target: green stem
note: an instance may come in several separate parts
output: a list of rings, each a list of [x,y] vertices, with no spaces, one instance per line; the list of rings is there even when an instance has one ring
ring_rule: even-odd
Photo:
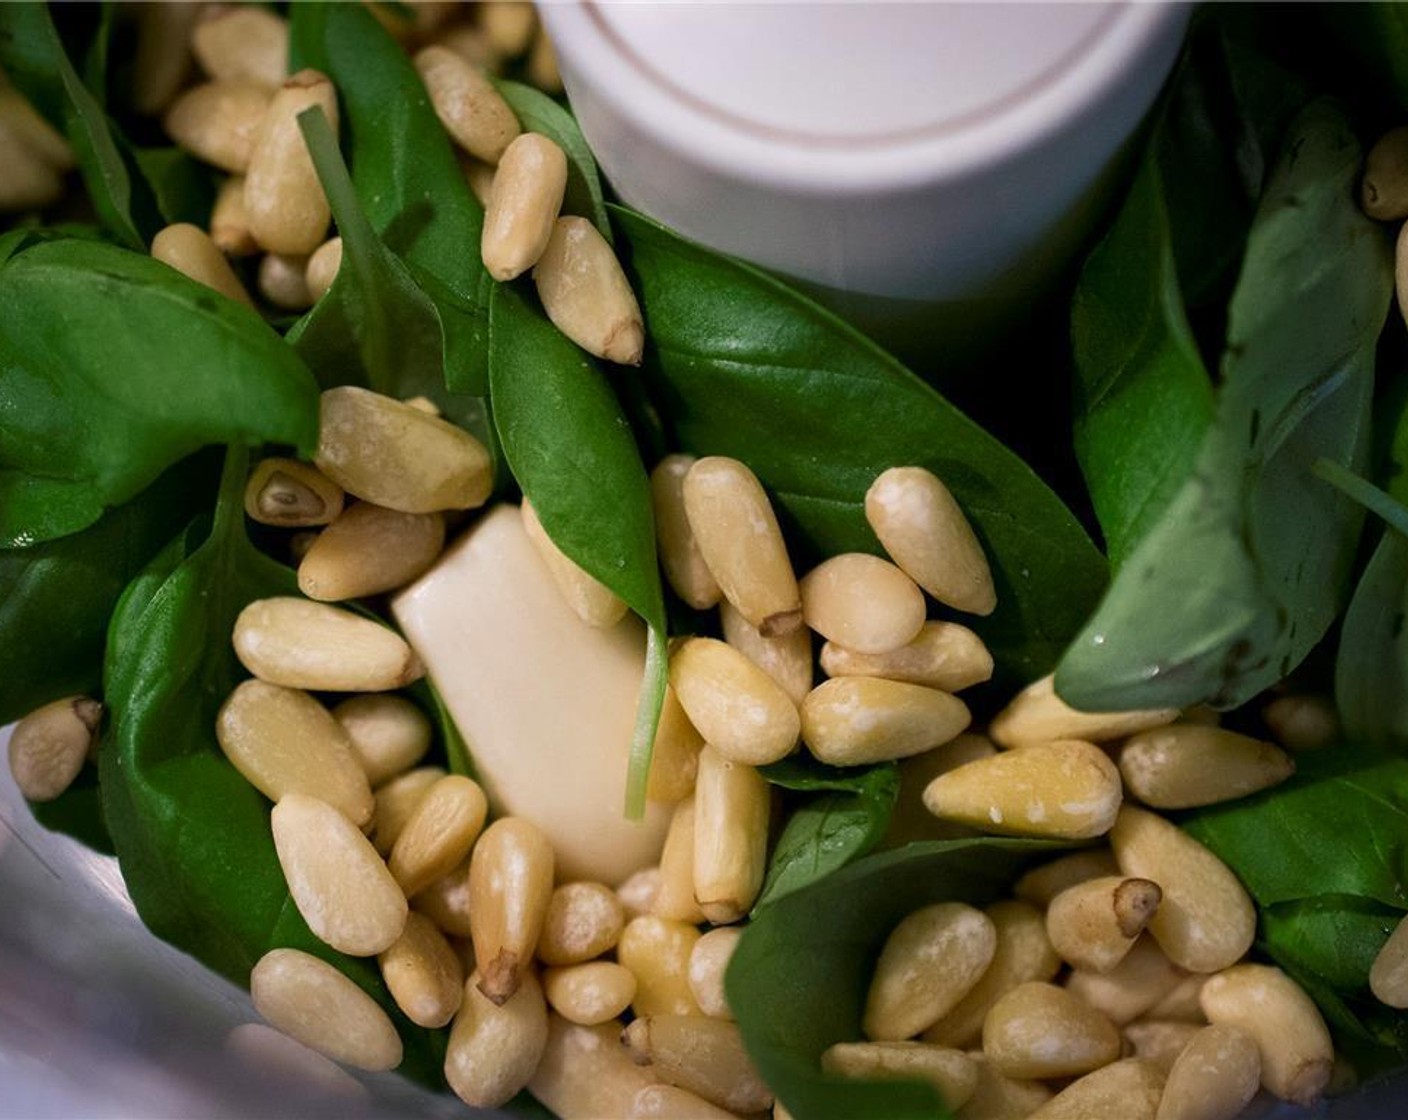
[[[628,819],[639,820],[645,815],[646,793],[656,731],[663,704],[666,680],[668,642],[663,629],[651,624],[648,631],[645,669],[630,753],[625,812]]]
[[[1339,490],[1345,495],[1378,516],[1401,535],[1408,538],[1408,508],[1388,493],[1333,460],[1323,458],[1316,461],[1312,469],[1314,474]]]

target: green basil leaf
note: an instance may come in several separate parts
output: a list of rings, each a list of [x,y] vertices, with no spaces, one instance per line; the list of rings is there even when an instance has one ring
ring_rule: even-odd
[[[1240,704],[1288,674],[1322,637],[1338,611],[1362,523],[1362,510],[1311,473],[1321,457],[1356,470],[1367,459],[1375,348],[1392,293],[1391,262],[1385,234],[1358,211],[1353,194],[1362,152],[1343,114],[1323,101],[1301,113],[1251,232],[1245,261],[1229,311],[1228,341],[1216,414],[1188,478],[1152,529],[1129,555],[1102,603],[1058,666],[1057,689],[1074,707],[1098,710]]]
[[[0,413],[7,418],[0,430],[0,547],[26,545],[76,532],[98,520],[105,508],[127,502],[171,465],[209,443],[290,443],[309,455],[316,445],[318,413],[317,389],[304,364],[255,313],[150,258],[102,243],[68,240],[35,244],[10,258],[0,270]]]
[[[762,909],[745,928],[726,975],[727,997],[756,1068],[792,1114],[813,1120],[853,1120],[857,1117],[884,1117],[888,1120],[936,1120],[948,1116],[933,1087],[911,1082],[863,1082],[822,1074],[819,1064],[821,1053],[835,1042],[860,1040],[863,1008],[876,959],[889,932],[908,912],[946,899],[981,906],[1002,896],[1027,860],[1055,846],[1037,841],[977,839],[912,844],[902,849],[869,856]]]
[[[655,407],[685,451],[729,455],[747,462],[768,489],[793,539],[803,546],[798,562],[840,552],[881,550],[864,516],[863,495],[879,473],[894,465],[924,465],[944,480],[965,510],[987,551],[999,595],[997,612],[974,623],[998,662],[1006,686],[1044,674],[1088,615],[1105,583],[1105,563],[1073,515],[1023,462],[873,343],[810,301],[762,271],[695,246],[639,214],[612,206],[620,242],[646,319],[647,349],[644,365],[637,374]]]
[[[401,1072],[435,1086],[441,1085],[445,1034],[417,1028],[399,1013],[373,962],[338,954],[315,938],[292,902],[272,843],[268,801],[227,762],[214,738],[216,715],[226,696],[245,675],[231,649],[229,636],[238,612],[253,599],[297,592],[294,573],[257,552],[245,537],[242,503],[246,454],[233,450],[228,457],[214,524],[206,533],[194,528],[167,550],[119,603],[110,634],[106,689],[110,726],[99,756],[103,805],[124,878],[139,915],[153,932],[238,984],[247,986],[250,970],[264,953],[276,947],[296,947],[331,962],[364,989],[391,1015],[406,1046]]]
[[[563,214],[577,215],[589,218],[609,242],[613,237],[595,159],[572,114],[552,98],[532,87],[513,81],[493,79],[495,86],[514,112],[524,131],[538,133],[551,139],[561,147],[567,157],[568,177],[562,210]]]
[[[1360,80],[1366,75],[1403,111],[1408,111],[1408,11],[1399,3],[1380,0],[1370,3],[1340,4],[1325,5],[1318,13],[1354,54]]]
[[[1397,531],[1387,530],[1365,569],[1344,617],[1335,668],[1335,700],[1346,734],[1354,740],[1377,744],[1408,744],[1408,632],[1408,541]]]
[[[150,185],[163,221],[168,224],[186,222],[206,228],[213,208],[217,187],[217,175],[213,168],[201,163],[176,147],[133,148],[134,160]]]
[[[87,762],[73,782],[58,798],[44,802],[30,802],[30,809],[36,821],[48,830],[70,836],[93,850],[105,855],[116,855],[102,808],[101,791],[95,763]]]

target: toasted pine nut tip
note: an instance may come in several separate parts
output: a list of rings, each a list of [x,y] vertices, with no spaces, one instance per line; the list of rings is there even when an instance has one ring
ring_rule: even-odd
[[[693,1092],[671,1085],[662,1083],[648,1086],[640,1090],[633,1099],[627,1115],[628,1120],[734,1120],[736,1114],[731,1111],[719,1108]]]
[[[191,2],[141,4],[137,10],[137,43],[132,75],[132,92],[134,109],[143,116],[153,116],[165,109],[184,83],[191,66],[190,40],[192,30],[205,5]]]
[[[374,788],[409,770],[422,760],[429,749],[433,732],[429,720],[415,704],[401,696],[388,694],[371,694],[345,699],[332,709],[332,714],[347,734],[370,785]]]
[[[278,859],[294,903],[316,937],[333,948],[353,956],[372,956],[390,947],[403,932],[407,914],[406,899],[370,842],[348,818],[332,805],[296,792],[282,797],[273,809],[271,823]]]
[[[191,47],[202,69],[212,79],[254,81],[271,88],[281,85],[287,72],[289,28],[286,20],[268,9],[243,5],[227,5],[208,10],[195,26],[191,40]]]
[[[790,754],[797,744],[802,722],[796,705],[771,676],[730,645],[713,638],[689,638],[670,651],[669,681],[689,721],[719,754],[733,761],[754,766],[770,764]]]
[[[374,802],[366,776],[357,760],[346,732],[323,706],[305,692],[252,679],[238,685],[220,709],[216,723],[216,737],[223,752],[240,774],[265,796],[276,802],[291,794],[304,794],[332,805],[360,829],[371,824]]]
[[[1146,934],[1136,940],[1133,946],[1115,966],[1102,973],[1078,967],[1068,975],[1065,989],[1107,1017],[1118,1026],[1123,1026],[1146,1014],[1173,991],[1187,975],[1171,963],[1152,938]]]
[[[500,1007],[513,996],[529,969],[540,936],[553,889],[554,855],[550,843],[538,827],[521,818],[503,817],[489,825],[473,848],[469,874],[471,936],[480,973],[475,983],[478,991]]]
[[[883,654],[864,654],[828,640],[823,646],[820,657],[822,668],[831,677],[854,676],[877,677],[921,685],[951,693],[991,680],[994,664],[993,657],[977,634],[962,625],[944,621],[926,621],[915,638],[903,646]]]
[[[1190,971],[1206,973],[1229,967],[1243,957],[1253,943],[1256,921],[1255,909],[1244,887],[1227,866],[1204,846],[1175,825],[1147,811],[1125,805],[1110,835],[1110,843],[1123,875],[1154,880],[1161,888],[1164,895],[1148,929],[1172,962]]]
[[[234,652],[248,671],[263,681],[289,688],[325,691],[369,692],[398,690],[423,676],[421,662],[399,634],[377,622],[333,606],[292,597],[277,597],[251,602],[237,617],[233,638]]]
[[[636,1095],[656,1081],[652,1071],[635,1064],[627,1050],[619,1043],[620,1025],[612,1023],[589,1027],[572,1024],[560,1016],[550,1013],[546,1048],[527,1088],[542,1104],[564,1120],[600,1120],[604,1117],[629,1116]]]
[[[766,636],[725,599],[720,603],[721,627],[725,641],[773,679],[798,707],[813,688],[814,674],[811,634],[804,626],[779,636]]]
[[[623,600],[564,553],[549,536],[530,501],[525,495],[521,508],[524,528],[551,575],[564,599],[582,621],[597,628],[606,629],[621,621],[628,608]]]
[[[667,684],[661,717],[656,731],[647,788],[647,800],[668,804],[678,803],[693,793],[698,768],[698,755],[704,744],[703,738],[686,715],[674,689]]]
[[[533,269],[533,278],[545,312],[562,333],[591,355],[621,365],[640,365],[644,348],[644,324],[637,299],[611,247],[587,218],[567,216],[556,219],[549,240]],[[494,197],[502,193],[496,174]]]
[[[1028,982],[1010,990],[995,1002],[984,1023],[982,1049],[988,1060],[1006,1076],[1022,1079],[1042,1079],[1083,1075],[1117,1060],[1122,1052],[1119,1031],[1110,1020],[1066,990],[1044,982]]]
[[[629,1008],[635,994],[636,980],[629,970],[616,962],[598,960],[546,969],[543,976],[544,991],[550,1007],[569,1021],[589,1026],[614,1021]]]
[[[706,919],[716,925],[730,924],[744,918],[756,900],[764,879],[771,798],[770,787],[754,767],[731,761],[707,744],[701,752],[695,793],[694,892]]]
[[[80,772],[95,741],[103,710],[101,702],[79,695],[62,698],[42,706],[21,719],[12,732],[8,750],[11,772],[20,791],[29,801],[44,802],[54,800],[69,788]]]
[[[679,802],[675,807],[660,858],[660,889],[653,904],[653,912],[660,917],[670,920],[699,924],[706,920],[695,894],[694,859],[695,831],[695,804],[692,796]]]
[[[906,645],[917,637],[925,621],[926,607],[921,589],[893,563],[862,553],[844,553],[822,562],[799,582],[805,623],[825,638],[862,654],[888,654]]]
[[[479,7],[480,25],[487,36],[492,49],[496,54],[508,58],[517,58],[529,48],[537,23],[536,15],[532,4],[519,0],[488,0]]]
[[[625,880],[616,890],[617,897],[621,903],[625,919],[629,921],[652,913],[655,901],[658,896],[661,885],[661,875],[658,867],[648,867],[634,873]]]
[[[1120,871],[1113,854],[1107,846],[1080,850],[1040,865],[1025,873],[1018,879],[1014,887],[1015,897],[1044,908],[1061,892],[1076,884],[1099,877],[1117,875]]]
[[[528,56],[525,72],[529,82],[544,92],[554,96],[561,94],[564,89],[555,49],[549,37],[541,27],[535,37]]]
[[[431,1029],[443,1028],[450,1022],[462,1003],[464,984],[464,972],[458,957],[444,935],[427,916],[413,911],[408,914],[402,935],[377,958],[382,975],[397,1005],[413,1023]]]
[[[321,397],[320,442],[315,460],[320,469],[348,492],[377,505],[409,514],[481,507],[492,491],[492,460],[482,444],[462,428],[395,399],[354,386],[343,386],[325,391]]]
[[[1338,714],[1332,701],[1326,696],[1305,694],[1283,696],[1270,701],[1262,711],[1263,718],[1273,737],[1286,749],[1293,752],[1321,749],[1339,741],[1342,729]]]
[[[261,259],[257,277],[257,286],[261,296],[268,303],[281,310],[297,312],[307,310],[314,302],[305,277],[308,258],[302,255],[295,256],[277,253],[268,253]]]
[[[271,1025],[327,1057],[370,1072],[391,1069],[400,1064],[403,1052],[400,1038],[388,1014],[352,980],[330,964],[300,950],[281,948],[266,953],[256,964],[250,976],[250,991],[256,1011]]]
[[[341,267],[343,248],[342,238],[336,236],[324,242],[308,258],[305,269],[305,281],[311,300],[315,303],[323,297],[331,287]]]
[[[252,144],[245,180],[244,201],[252,236],[265,251],[306,257],[326,239],[331,212],[296,117],[308,108],[321,108],[334,134],[338,126],[337,96],[330,80],[318,71],[303,70],[289,78],[275,93]]]
[[[1393,221],[1408,217],[1408,127],[1398,127],[1387,132],[1372,146],[1366,158],[1360,194],[1361,208],[1368,217],[1382,221]]]
[[[953,739],[970,725],[971,713],[959,698],[924,686],[870,677],[839,677],[824,682],[809,693],[801,707],[802,738],[815,758],[832,765],[847,766],[904,758],[925,752]]]
[[[1377,953],[1369,974],[1370,989],[1378,1000],[1388,1006],[1399,1009],[1408,1008],[1408,921],[1401,920]]]
[[[12,133],[18,142],[60,174],[73,170],[77,166],[72,146],[34,107],[27,98],[15,89],[0,89],[0,126]]]
[[[747,621],[768,637],[780,637],[802,626],[802,608],[799,588],[773,508],[759,480],[747,466],[735,459],[713,456],[695,461],[686,474],[681,488],[688,524],[706,564],[724,596]]]
[[[976,1087],[977,1071],[975,1063],[960,1051],[912,1041],[837,1043],[828,1048],[821,1056],[821,1067],[824,1072],[855,1079],[920,1081],[932,1085],[950,1110],[960,1109],[971,1097]]]
[[[449,775],[439,780],[420,800],[393,847],[388,863],[391,874],[408,897],[413,897],[447,875],[468,856],[483,828],[487,815],[487,798],[477,783],[463,775]]]
[[[1156,1120],[1233,1120],[1251,1100],[1259,1088],[1261,1072],[1260,1053],[1254,1040],[1239,1028],[1224,1024],[1197,1028],[1187,1024],[1169,1024],[1189,1028],[1194,1032],[1170,1063]]]
[[[1032,1115],[1053,1097],[1052,1091],[1040,1082],[1010,1078],[998,1070],[979,1049],[968,1053],[977,1071],[975,1090],[968,1103],[966,1115],[973,1118],[990,1117],[1015,1119]]]
[[[5,173],[0,179],[0,213],[18,213],[45,208],[59,201],[65,191],[62,175],[36,151],[23,140],[7,122],[0,120],[0,166],[4,167]]]
[[[1057,953],[1069,964],[1097,972],[1108,972],[1124,958],[1157,909],[1161,896],[1158,885],[1148,880],[1113,876],[1093,879],[1075,885],[1055,896],[1046,914],[1046,931]]]
[[[742,935],[742,929],[736,926],[715,928],[704,933],[694,946],[690,956],[688,974],[690,988],[701,1011],[709,1017],[732,1020],[734,1017],[726,1000],[725,977],[729,963]]]
[[[255,522],[286,528],[328,525],[342,513],[344,492],[314,466],[293,459],[270,457],[256,464],[247,482],[244,497],[245,512]]]
[[[1275,1097],[1308,1107],[1320,1099],[1328,1083],[1334,1059],[1329,1032],[1315,1004],[1299,985],[1278,968],[1254,964],[1239,964],[1209,978],[1201,990],[1200,1003],[1211,1024],[1235,1026],[1251,1037],[1261,1054],[1261,1085]]]
[[[1125,1025],[1122,1029],[1126,1056],[1150,1062],[1166,1076],[1181,1052],[1196,1035],[1205,1028],[1202,1024],[1185,1021],[1166,1021],[1151,1017],[1145,1017]]]
[[[473,1108],[497,1109],[526,1087],[542,1059],[548,1040],[548,1012],[541,986],[531,970],[525,970],[515,983],[512,993],[497,1002],[482,995],[485,977],[477,974],[466,981],[462,1005],[454,1020],[444,1062],[444,1074],[454,1093]]]
[[[535,133],[523,133],[516,137],[504,151],[494,177],[495,186],[486,207],[481,242],[481,254],[485,268],[495,280],[504,281],[515,279],[535,265],[545,250],[562,205],[567,181],[567,161],[563,150],[548,137]]]
[[[1047,676],[1031,684],[1015,697],[993,720],[988,733],[999,746],[1009,748],[1066,739],[1076,739],[1099,743],[1124,738],[1137,732],[1171,723],[1180,715],[1176,708],[1126,712],[1086,713],[1072,708],[1057,696],[1054,689],[1054,676]]]
[[[414,64],[426,86],[434,110],[453,140],[472,156],[495,165],[514,138],[520,134],[520,126],[512,110],[487,77],[458,54],[443,46],[433,45],[424,48],[415,55]]]
[[[420,801],[428,791],[446,772],[440,767],[428,766],[413,770],[389,781],[377,789],[374,798],[374,810],[375,830],[373,835],[374,845],[383,857],[389,856],[398,837]]]
[[[1115,822],[1122,796],[1118,770],[1105,753],[1089,743],[1072,740],[1017,748],[989,758],[969,763],[934,779],[923,793],[925,807],[935,816],[995,834],[1070,839],[1090,839],[1107,833]]]
[[[550,897],[536,951],[537,956],[544,964],[557,966],[581,963],[598,957],[614,948],[620,937],[625,923],[625,911],[617,894],[603,883],[584,881],[563,884],[555,889]]]
[[[178,146],[203,161],[230,173],[243,174],[248,168],[255,138],[266,114],[272,97],[271,87],[245,79],[200,84],[182,93],[166,111],[163,120],[165,130]]]
[[[1139,732],[1126,741],[1117,755],[1127,794],[1152,807],[1166,809],[1191,808],[1244,797],[1284,781],[1295,771],[1294,763],[1284,751],[1270,743],[1216,727],[1175,722],[1162,728]]]
[[[184,222],[164,227],[153,239],[150,252],[153,258],[175,269],[184,275],[230,299],[252,308],[253,303],[225,256],[207,233],[196,226]]]
[[[950,491],[932,472],[920,467],[896,467],[883,472],[866,492],[865,505],[867,519],[890,557],[921,587],[941,603],[969,613],[989,615],[996,606],[996,594],[988,562],[974,531]]]
[[[399,590],[429,570],[444,549],[446,530],[442,513],[404,513],[362,501],[343,511],[313,543],[298,568],[299,589],[312,600],[336,602]]]
[[[690,923],[663,919],[652,915],[642,915],[627,922],[617,944],[617,960],[637,978],[637,989],[631,1008],[637,1016],[666,1015],[697,1015],[701,1013],[688,982],[688,968],[694,946],[700,939],[700,931]]]
[[[244,201],[244,177],[232,175],[224,180],[220,187],[211,213],[209,233],[212,241],[228,257],[247,257],[258,253],[259,247],[250,230],[249,221]]]
[[[1070,1084],[1033,1114],[1036,1120],[1090,1120],[1094,1117],[1118,1117],[1122,1120],[1156,1120],[1164,1081],[1163,1073],[1151,1063],[1138,1059],[1124,1059],[1086,1074]]]
[[[866,1037],[873,1041],[899,1041],[915,1037],[945,1017],[974,988],[993,960],[997,943],[995,926],[989,916],[963,903],[938,903],[913,912],[900,922],[886,940],[870,984],[862,1024]]]
[[[661,564],[671,588],[688,605],[697,610],[705,610],[718,604],[722,594],[697,545],[685,511],[683,492],[684,478],[696,460],[692,455],[672,454],[661,459],[652,470],[650,476],[653,509]]]
[[[759,1112],[772,1106],[773,1096],[747,1055],[738,1027],[733,1023],[697,1015],[653,1015],[640,1017],[625,1028],[620,1039],[637,1063],[651,1066],[660,1079],[688,1090],[719,1107],[740,1114]]]

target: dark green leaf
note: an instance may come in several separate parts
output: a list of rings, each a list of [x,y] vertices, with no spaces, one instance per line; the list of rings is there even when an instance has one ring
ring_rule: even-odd
[[[1344,617],[1335,669],[1335,700],[1346,734],[1355,740],[1378,744],[1408,744],[1408,632],[1408,541],[1399,532],[1387,530],[1367,566]]]
[[[1357,470],[1367,457],[1375,347],[1392,292],[1391,263],[1385,233],[1361,215],[1352,198],[1361,152],[1342,114],[1323,101],[1303,112],[1257,216],[1230,311],[1227,349],[1215,421],[1207,433],[1191,474],[1150,532],[1130,554],[1096,613],[1061,661],[1056,686],[1068,703],[1089,710],[1183,707],[1204,702],[1226,708],[1243,702],[1286,675],[1320,639],[1338,612],[1362,522],[1362,509],[1316,477],[1310,468],[1321,457]]]
[[[725,454],[746,461],[764,483],[804,551],[797,560],[850,551],[880,551],[863,511],[863,495],[878,474],[895,465],[925,465],[946,482],[974,524],[991,560],[1000,605],[994,615],[976,623],[1009,685],[1046,672],[1092,608],[1105,582],[1105,564],[1073,515],[1024,463],[873,343],[779,281],[745,264],[718,256],[625,209],[611,208],[644,313],[649,344],[640,377],[659,414],[685,450],[698,454]]]
[[[199,162],[176,147],[134,148],[135,160],[154,192],[158,208],[165,223],[187,222],[203,228],[208,227],[216,192],[216,174],[212,168]]]
[[[0,430],[0,545],[29,544],[79,531],[97,520],[106,508],[127,502],[172,464],[210,443],[288,443],[310,454],[316,442],[318,407],[316,387],[304,364],[255,313],[150,258],[106,244],[71,240],[36,244],[7,260],[0,272],[0,413],[7,418]]]
[[[883,941],[902,917],[923,906],[948,899],[982,906],[1003,894],[1028,858],[1053,846],[1033,841],[983,839],[922,843],[867,857],[760,910],[745,929],[726,975],[727,996],[755,1065],[792,1114],[812,1120],[854,1120],[858,1117],[883,1117],[887,1120],[937,1120],[948,1115],[932,1087],[915,1083],[851,1081],[821,1073],[820,1054],[833,1043],[861,1039],[860,1022],[871,975]]]
[[[551,539],[572,560],[612,590],[645,621],[649,629],[646,669],[632,749],[627,794],[627,815],[638,816],[644,811],[644,795],[654,734],[664,696],[666,627],[648,480],[628,424],[599,367],[510,286],[497,285],[491,301],[490,378],[495,421],[508,464]]]
[[[1321,14],[1328,24],[1354,52],[1361,77],[1366,74],[1393,100],[1400,111],[1408,111],[1408,8],[1394,0],[1380,0],[1372,3],[1338,4],[1324,5]]]
[[[68,835],[96,851],[106,855],[115,855],[115,849],[104,818],[96,766],[88,762],[75,780],[58,798],[45,802],[30,802],[30,808],[36,820],[46,829]]]

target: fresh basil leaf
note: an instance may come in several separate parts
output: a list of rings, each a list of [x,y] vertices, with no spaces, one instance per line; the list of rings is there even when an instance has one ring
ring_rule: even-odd
[[[46,802],[30,802],[30,809],[37,822],[50,831],[68,835],[95,851],[105,855],[116,855],[103,812],[96,765],[89,761],[83,768],[72,784],[57,798]]]
[[[27,545],[76,532],[99,520],[105,508],[126,503],[171,465],[209,443],[287,443],[309,454],[316,445],[318,410],[316,387],[304,364],[255,313],[148,257],[102,243],[67,240],[35,244],[5,261],[0,277],[0,413],[7,418],[0,430],[0,547]]]
[[[393,1019],[406,1047],[401,1073],[440,1087],[446,1034],[415,1027],[398,1011],[373,961],[354,959],[331,950],[313,935],[292,902],[272,843],[269,802],[224,759],[213,734],[219,706],[244,675],[228,638],[238,612],[253,599],[297,592],[294,573],[257,552],[245,536],[242,503],[246,454],[234,450],[228,456],[214,523],[206,534],[194,528],[167,550],[118,605],[110,636],[106,691],[111,724],[99,757],[103,805],[124,878],[139,915],[152,931],[238,984],[247,985],[251,969],[264,953],[276,947],[298,948],[333,963],[377,1001]]]
[[[217,176],[213,168],[201,163],[176,147],[133,148],[134,160],[150,185],[163,221],[168,224],[183,222],[194,224],[204,229],[208,226],[217,188]]]
[[[666,618],[656,553],[653,513],[647,476],[622,409],[597,364],[564,336],[511,286],[495,285],[490,305],[490,381],[495,423],[509,467],[551,539],[572,560],[618,595],[649,627],[645,674],[630,755],[626,811],[633,819],[643,814],[650,759],[666,683]]]
[[[1354,54],[1358,77],[1369,76],[1382,92],[1392,99],[1400,111],[1408,111],[1408,11],[1401,3],[1380,0],[1370,3],[1324,5],[1318,13]]]
[[[785,825],[773,851],[755,911],[821,879],[869,852],[884,837],[899,793],[898,768],[892,763],[860,769],[842,770],[793,758],[762,768],[761,774],[772,784],[788,790],[815,794],[788,811]]]
[[[884,1117],[888,1120],[938,1120],[949,1115],[932,1087],[912,1082],[863,1082],[822,1074],[819,1063],[822,1052],[836,1042],[858,1040],[867,991],[879,951],[894,926],[911,911],[932,903],[951,900],[981,906],[1002,896],[1028,859],[1055,846],[1037,841],[978,839],[921,843],[864,858],[826,878],[762,908],[745,928],[726,974],[726,992],[749,1053],[763,1077],[791,1113],[812,1120],[853,1120],[857,1117]]]
[[[945,481],[967,513],[987,550],[998,592],[997,612],[973,624],[995,655],[1006,686],[1046,673],[1092,609],[1105,582],[1105,564],[1074,516],[1025,464],[872,342],[787,286],[749,265],[717,255],[624,208],[610,208],[646,320],[647,352],[640,372],[620,371],[620,378],[637,376],[677,443],[691,453],[731,455],[749,464],[765,485],[801,549],[798,562],[841,552],[881,550],[864,516],[863,495],[877,476],[892,465],[925,465]]]
[[[609,242],[613,236],[595,159],[572,114],[550,97],[533,87],[509,80],[493,79],[495,86],[516,115],[524,131],[544,135],[559,145],[567,157],[568,177],[561,213],[588,217]]]
[[[1188,478],[1152,529],[1131,552],[1102,603],[1057,668],[1057,690],[1074,707],[1098,710],[1240,704],[1288,674],[1316,644],[1338,613],[1362,523],[1362,509],[1314,476],[1310,468],[1321,458],[1358,470],[1367,457],[1375,348],[1393,290],[1387,238],[1357,210],[1352,196],[1362,153],[1343,114],[1324,101],[1302,112],[1258,214],[1229,313],[1228,341],[1216,414]]]
[[[1354,740],[1377,744],[1408,744],[1408,632],[1408,546],[1408,540],[1395,530],[1387,530],[1365,569],[1343,619],[1335,669],[1335,701],[1346,734]]]

